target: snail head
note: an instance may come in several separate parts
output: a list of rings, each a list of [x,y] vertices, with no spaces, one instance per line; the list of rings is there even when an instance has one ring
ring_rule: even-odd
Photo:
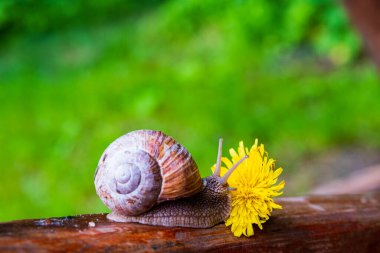
[[[247,155],[242,158],[231,167],[223,176],[223,177],[220,176],[221,168],[222,147],[223,140],[222,138],[219,139],[218,152],[216,166],[215,170],[212,176],[214,179],[215,177],[221,186],[227,187],[228,190],[235,190],[237,189],[228,187],[227,181],[228,179],[235,170],[244,160],[248,158],[248,155]]]

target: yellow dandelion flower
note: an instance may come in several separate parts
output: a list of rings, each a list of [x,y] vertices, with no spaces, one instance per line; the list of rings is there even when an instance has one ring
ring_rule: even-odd
[[[231,212],[229,217],[225,222],[226,226],[231,226],[231,231],[239,238],[242,234],[248,237],[253,235],[254,233],[252,224],[257,224],[260,229],[262,229],[262,223],[268,220],[273,209],[281,209],[282,207],[273,201],[273,197],[280,196],[285,185],[284,179],[276,185],[278,178],[284,169],[280,168],[275,169],[275,160],[268,157],[268,153],[265,152],[263,144],[258,145],[258,140],[256,139],[254,145],[249,149],[245,147],[242,141],[239,144],[238,150],[230,149],[231,160],[225,157],[221,159],[225,166],[220,169],[223,176],[227,171],[231,167],[248,154],[248,158],[244,160],[228,178],[228,185],[237,189],[231,192]]]

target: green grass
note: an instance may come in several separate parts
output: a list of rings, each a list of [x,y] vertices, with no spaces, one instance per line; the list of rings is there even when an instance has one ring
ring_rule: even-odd
[[[0,209],[0,221],[15,219],[100,212],[107,211],[94,192],[93,175],[99,158],[109,143],[126,132],[137,129],[159,129],[172,136],[190,150],[200,168],[202,176],[208,175],[216,156],[218,137],[223,136],[225,140],[224,155],[228,154],[227,147],[236,147],[240,139],[251,145],[256,137],[265,144],[270,153],[284,169],[284,179],[303,172],[295,166],[304,155],[322,153],[329,149],[355,145],[380,149],[380,108],[377,101],[380,96],[380,88],[375,70],[367,63],[341,65],[327,68],[317,63],[313,54],[303,57],[296,56],[289,48],[265,49],[265,42],[259,49],[250,44],[249,36],[238,29],[228,30],[233,22],[224,21],[206,23],[181,34],[174,22],[165,16],[174,5],[168,5],[137,19],[127,19],[90,28],[74,28],[45,35],[33,35],[16,37],[0,54],[0,149]]]

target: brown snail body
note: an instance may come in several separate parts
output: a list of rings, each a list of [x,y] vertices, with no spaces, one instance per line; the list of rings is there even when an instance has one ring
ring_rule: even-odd
[[[95,175],[95,185],[97,193],[106,206],[113,211],[107,216],[109,219],[120,222],[135,222],[153,225],[192,227],[211,227],[223,221],[230,215],[230,196],[227,183],[227,178],[242,160],[233,166],[224,176],[220,178],[221,143],[220,139],[216,169],[213,175],[206,178],[201,179],[197,166],[190,153],[181,145],[169,136],[159,131],[147,130],[138,130],[129,133],[119,138],[109,145],[101,157]]]

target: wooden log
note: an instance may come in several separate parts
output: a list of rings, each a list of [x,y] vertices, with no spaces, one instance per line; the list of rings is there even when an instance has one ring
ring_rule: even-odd
[[[358,30],[360,34],[363,39],[365,46],[369,54],[373,59],[377,65],[377,66],[380,71],[380,14],[379,16],[380,8],[380,1],[376,0],[343,0],[344,5],[347,10],[351,20],[354,25]]]
[[[248,238],[235,238],[228,227],[223,224],[207,229],[161,227],[129,223],[119,223],[108,221],[104,214],[85,215],[43,219],[13,221],[0,224],[0,252],[60,252],[65,251],[74,252],[279,252],[380,252],[380,192],[370,194],[354,195],[317,196],[286,198],[276,200],[282,205],[284,209],[274,211],[270,220],[264,224],[264,230],[255,229],[255,236]]]
[[[375,165],[355,171],[348,175],[342,178],[338,178],[321,185],[320,185],[310,192],[313,194],[322,194],[326,195],[337,194],[354,194],[367,192],[372,191],[380,191],[380,164]]]

